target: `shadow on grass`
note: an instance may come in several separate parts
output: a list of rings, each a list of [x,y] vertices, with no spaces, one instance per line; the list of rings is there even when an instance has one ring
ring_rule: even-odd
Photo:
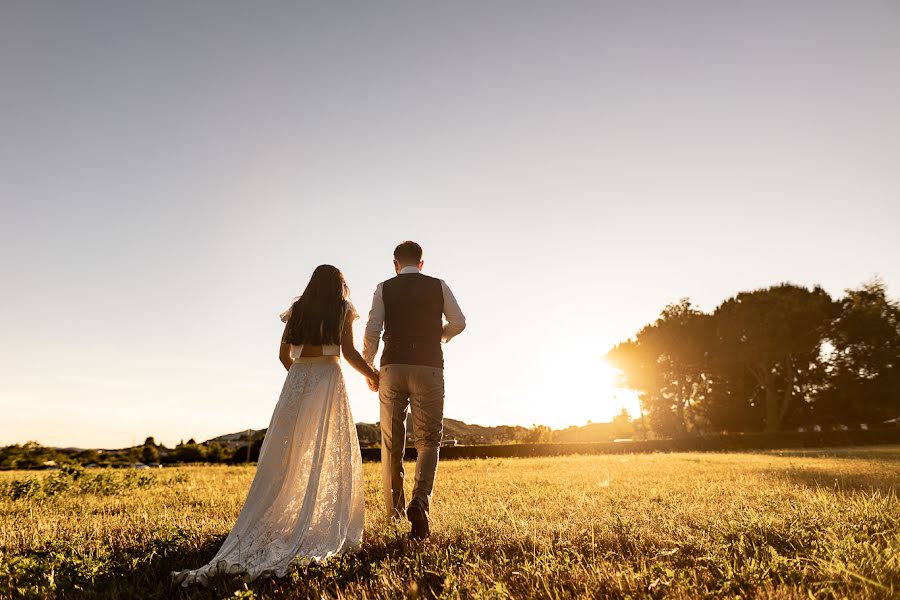
[[[862,473],[849,473],[834,469],[827,469],[815,467],[803,467],[792,466],[782,469],[774,469],[768,472],[770,475],[793,484],[814,489],[824,489],[832,491],[867,495],[878,492],[884,495],[896,495],[900,490],[900,471],[884,470],[877,475]]]
[[[815,448],[805,449],[773,450],[762,452],[762,454],[781,457],[841,459],[851,461],[864,461],[875,460],[881,462],[900,463],[900,446],[876,446],[874,447],[863,447]]]
[[[247,584],[241,575],[218,576],[211,579],[206,587],[195,585],[184,588],[172,581],[171,572],[198,568],[212,559],[226,537],[222,536],[209,540],[198,547],[187,548],[176,539],[160,541],[140,549],[134,548],[110,559],[111,567],[101,575],[90,579],[79,575],[80,569],[73,569],[72,561],[58,565],[57,589],[59,597],[160,599],[177,598],[208,598],[241,597],[240,591],[251,590],[254,597],[274,598],[283,597],[297,598],[334,596],[350,583],[367,581],[376,567],[384,561],[405,554],[411,544],[406,539],[400,538],[364,543],[363,548],[356,552],[332,557],[323,564],[296,567],[284,578],[260,578]],[[439,594],[443,583],[442,579],[419,582],[420,589],[431,591],[425,597]],[[132,570],[123,567],[130,563],[137,564]]]
[[[201,565],[212,558],[225,537],[211,540],[199,546],[184,544],[184,535],[176,535],[169,539],[136,540],[134,545],[124,548],[92,547],[83,539],[68,539],[54,540],[28,553],[6,558],[0,569],[9,580],[0,583],[0,597],[45,598],[164,598],[172,596],[169,571],[179,565]]]

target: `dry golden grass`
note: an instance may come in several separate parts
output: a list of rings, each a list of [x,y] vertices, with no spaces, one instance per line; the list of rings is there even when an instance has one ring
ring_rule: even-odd
[[[181,589],[170,584],[169,571],[198,567],[213,556],[236,517],[253,475],[253,467],[200,466],[165,469],[124,480],[125,472],[109,472],[100,478],[91,470],[74,482],[27,486],[24,479],[65,477],[54,473],[0,472],[0,597],[30,597],[223,598],[329,597],[391,598],[411,596],[458,598],[655,597],[886,598],[900,594],[900,447],[878,448],[759,454],[671,454],[446,461],[440,464],[433,514],[433,537],[422,545],[406,542],[406,529],[387,524],[380,503],[378,464],[366,464],[367,527],[362,550],[317,566],[297,568],[287,578],[245,584],[237,577],[216,580],[209,588]]]

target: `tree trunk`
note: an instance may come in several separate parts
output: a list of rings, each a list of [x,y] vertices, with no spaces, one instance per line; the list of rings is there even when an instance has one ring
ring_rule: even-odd
[[[780,406],[779,397],[771,374],[767,374],[765,378],[766,406],[766,432],[773,432],[778,431],[780,424]]]
[[[684,407],[685,407],[685,385],[683,380],[680,381],[679,389],[676,412],[677,416],[679,430],[681,435],[687,435],[687,426]]]
[[[785,361],[785,388],[781,405],[779,411],[778,423],[779,427],[785,416],[789,408],[791,403],[795,378],[795,374],[790,357],[787,357]]]

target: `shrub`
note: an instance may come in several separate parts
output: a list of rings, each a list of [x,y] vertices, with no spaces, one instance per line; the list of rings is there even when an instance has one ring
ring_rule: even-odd
[[[113,495],[129,489],[149,487],[158,483],[157,478],[151,473],[130,470],[120,473],[105,471],[90,475],[86,474],[78,467],[69,467],[45,478],[36,477],[13,480],[0,486],[0,496],[11,500],[48,498],[68,492],[82,494]]]

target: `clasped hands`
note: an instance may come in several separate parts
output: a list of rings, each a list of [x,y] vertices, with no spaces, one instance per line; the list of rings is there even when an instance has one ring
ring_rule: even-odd
[[[369,389],[374,392],[377,392],[379,388],[379,383],[380,373],[377,369],[373,369],[375,375],[375,379],[367,377],[366,379]]]

